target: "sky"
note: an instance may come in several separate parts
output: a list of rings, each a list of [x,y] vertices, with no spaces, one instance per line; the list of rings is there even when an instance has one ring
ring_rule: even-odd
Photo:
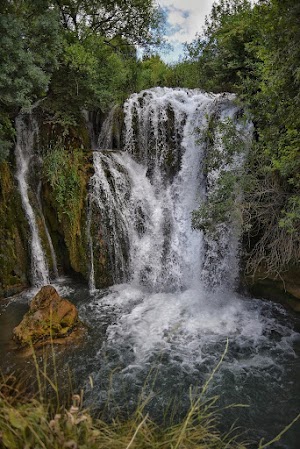
[[[175,62],[183,52],[183,43],[192,41],[198,31],[201,33],[205,20],[205,16],[210,13],[214,0],[158,0],[158,4],[163,8],[166,13],[167,20],[166,41],[172,45],[173,50],[161,55],[166,62]]]

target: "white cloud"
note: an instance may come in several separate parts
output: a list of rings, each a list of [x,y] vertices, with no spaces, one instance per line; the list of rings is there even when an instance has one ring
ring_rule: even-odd
[[[167,13],[167,20],[168,24],[167,35],[166,37],[168,42],[177,49],[171,54],[164,58],[170,62],[178,57],[178,52],[184,42],[191,42],[197,33],[201,33],[205,20],[205,16],[210,13],[214,0],[158,0],[159,5],[165,9]]]
[[[205,21],[205,16],[210,13],[213,2],[213,0],[160,0],[159,2],[162,7],[168,8],[169,13],[168,16],[168,22],[172,25],[179,24],[182,28],[181,38],[183,42],[192,40],[197,32],[201,32],[203,26]]]

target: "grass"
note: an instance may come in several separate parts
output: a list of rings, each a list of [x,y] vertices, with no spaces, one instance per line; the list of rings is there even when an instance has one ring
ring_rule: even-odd
[[[156,424],[145,411],[146,406],[150,399],[140,402],[135,412],[130,418],[124,419],[120,417],[109,421],[93,417],[89,411],[83,407],[83,394],[73,394],[69,404],[61,405],[57,384],[49,378],[46,372],[46,363],[43,369],[37,367],[37,383],[40,391],[34,396],[26,394],[21,384],[17,384],[14,377],[3,378],[0,384],[0,448],[9,449],[161,449],[247,449],[247,444],[242,442],[237,428],[232,427],[227,434],[223,434],[218,430],[219,418],[218,410],[216,405],[218,397],[207,398],[207,389],[217,370],[221,364],[226,353],[227,347],[220,361],[211,374],[198,395],[191,389],[190,394],[190,408],[182,420],[165,426]],[[271,441],[266,443],[262,441],[257,445],[258,449],[265,449],[278,441],[282,436],[300,417],[299,416]],[[46,399],[45,388],[47,383],[54,391],[55,403]]]
[[[130,419],[124,420],[117,418],[110,422],[106,422],[98,418],[93,418],[88,411],[82,407],[82,395],[73,395],[71,403],[68,408],[61,406],[56,410],[40,398],[24,398],[19,389],[9,385],[9,380],[1,384],[0,401],[0,446],[9,449],[35,449],[39,448],[50,449],[75,448],[82,449],[193,449],[244,449],[245,445],[237,442],[231,431],[226,435],[221,435],[217,428],[217,415],[215,411],[215,398],[209,400],[191,399],[191,407],[182,422],[163,428],[152,421],[148,415],[144,413],[144,405],[142,403]]]

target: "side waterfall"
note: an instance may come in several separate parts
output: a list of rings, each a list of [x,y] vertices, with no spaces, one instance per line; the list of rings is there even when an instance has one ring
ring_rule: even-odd
[[[232,286],[238,273],[237,252],[239,235],[228,224],[224,224],[221,239],[217,242],[208,240],[201,232],[192,230],[191,219],[192,211],[208,198],[218,176],[217,169],[205,174],[205,160],[208,149],[204,138],[210,119],[224,124],[229,119],[234,122],[238,109],[234,104],[232,95],[211,95],[192,90],[155,88],[130,97],[124,106],[125,123],[124,142],[124,152],[98,151],[94,153],[94,163],[95,173],[92,179],[91,201],[100,210],[102,233],[107,245],[114,284],[129,281],[136,285],[144,286],[151,291],[178,291],[200,284],[221,285],[225,281]],[[111,118],[113,110],[105,124],[108,140],[102,132],[100,142],[107,144],[110,140],[112,123]],[[221,135],[212,150],[222,157],[223,145]],[[234,161],[237,170],[242,166],[242,157]]]
[[[34,210],[31,204],[28,179],[30,167],[30,163],[33,156],[33,150],[35,138],[38,134],[38,125],[34,118],[30,116],[20,114],[16,120],[17,140],[15,150],[17,169],[16,177],[18,182],[23,206],[30,227],[31,235],[30,239],[31,257],[31,270],[32,284],[35,286],[47,285],[50,281],[49,269],[42,245],[37,222]],[[48,230],[45,233],[50,237]]]

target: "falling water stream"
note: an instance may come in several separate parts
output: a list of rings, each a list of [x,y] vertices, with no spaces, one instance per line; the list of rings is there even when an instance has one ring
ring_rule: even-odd
[[[42,245],[35,213],[30,200],[29,185],[28,180],[30,163],[33,156],[34,141],[38,133],[38,125],[35,119],[29,115],[20,114],[16,120],[16,124],[17,140],[15,149],[17,168],[17,172],[16,176],[19,186],[23,207],[30,227],[31,237],[30,235],[31,258],[31,272],[32,284],[36,286],[45,285],[49,283],[49,269]],[[27,118],[28,123],[24,123]]]
[[[89,243],[87,250],[90,260],[90,290],[69,280],[56,281],[58,290],[78,305],[81,317],[89,327],[87,341],[83,346],[58,353],[57,359],[64,377],[71,368],[79,386],[84,385],[86,402],[98,408],[106,407],[112,415],[118,411],[132,411],[140,397],[149,397],[148,412],[159,421],[171,400],[177,404],[178,417],[188,408],[190,386],[200,388],[218,363],[228,342],[228,350],[221,366],[211,382],[208,395],[221,395],[220,406],[227,406],[232,403],[247,404],[250,408],[228,409],[221,417],[225,431],[238,418],[238,424],[249,431],[248,437],[257,440],[262,437],[271,438],[295,417],[300,407],[299,321],[279,305],[235,293],[239,262],[239,224],[228,220],[220,225],[218,238],[212,239],[191,228],[191,214],[201,203],[208,201],[217,184],[219,169],[212,168],[208,173],[205,162],[208,151],[213,151],[224,159],[222,170],[242,171],[244,155],[237,154],[228,164],[220,132],[213,146],[209,147],[204,137],[211,119],[219,123],[233,122],[244,143],[245,153],[251,137],[251,124],[238,120],[239,110],[232,95],[209,95],[193,90],[156,88],[130,97],[124,106],[124,151],[115,151],[104,148],[94,152],[94,173],[89,194],[87,232]],[[96,242],[99,237],[93,230],[92,223],[98,219],[102,240],[106,242],[108,260],[114,285],[107,289],[98,289],[96,271],[97,259]],[[26,160],[18,169],[18,177],[27,215],[34,231],[36,224],[31,215],[26,187]],[[280,444],[273,448],[299,449],[300,429],[295,426]],[[41,257],[37,257],[42,275],[48,272]],[[16,308],[17,299],[8,303],[5,310]],[[18,303],[28,301],[23,295]],[[106,147],[110,140],[102,139]]]

